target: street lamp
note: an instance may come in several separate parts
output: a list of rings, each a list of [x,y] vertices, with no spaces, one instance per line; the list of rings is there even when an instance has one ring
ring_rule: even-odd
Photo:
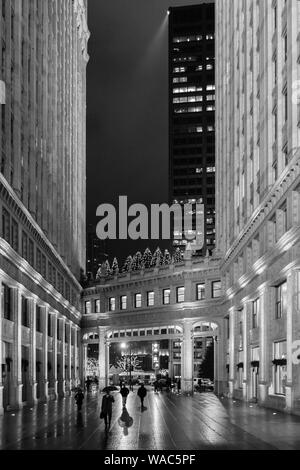
[[[125,358],[126,362],[126,371],[127,369],[127,359],[129,356],[129,383],[131,389],[132,383],[131,377],[132,357],[131,345],[129,342],[129,354],[126,354],[127,349],[128,347],[128,343],[121,343],[121,349],[125,352],[122,352],[122,354]]]

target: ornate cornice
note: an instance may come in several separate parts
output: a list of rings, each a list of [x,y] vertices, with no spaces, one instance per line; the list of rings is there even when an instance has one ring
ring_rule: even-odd
[[[241,249],[245,247],[259,229],[266,221],[270,215],[286,195],[290,189],[300,181],[300,150],[295,153],[295,154],[288,165],[282,173],[280,177],[272,187],[259,206],[254,212],[252,216],[247,223],[228,251],[225,256],[224,262],[221,267],[223,270],[227,268],[239,254]]]
[[[88,62],[89,58],[87,47],[88,41],[90,36],[90,32],[88,28],[87,19],[87,10],[86,5],[84,0],[74,0],[74,11],[76,16],[77,26],[79,37],[81,41],[82,51],[84,59]]]

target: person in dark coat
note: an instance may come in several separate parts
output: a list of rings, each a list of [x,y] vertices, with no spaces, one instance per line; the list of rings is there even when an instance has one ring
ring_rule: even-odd
[[[84,397],[84,395],[81,389],[79,388],[78,388],[75,394],[75,401],[77,405],[78,412],[82,411],[81,410]]]
[[[143,383],[139,388],[137,393],[140,398],[141,402],[141,407],[143,410],[144,406],[144,400],[147,394],[147,391]]]
[[[101,410],[101,417],[104,419],[105,423],[105,430],[109,429],[111,424],[112,410],[112,404],[115,402],[114,397],[110,396],[110,392],[107,388],[104,397],[103,395]]]
[[[154,392],[157,393],[158,393],[158,382],[159,381],[155,380],[153,386],[154,384]]]
[[[129,389],[126,387],[124,383],[121,386],[120,393],[122,397],[122,402],[124,408],[126,405],[127,397],[129,393]]]

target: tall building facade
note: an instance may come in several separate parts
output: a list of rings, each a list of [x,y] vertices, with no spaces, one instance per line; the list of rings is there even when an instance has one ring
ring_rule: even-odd
[[[0,126],[1,143],[0,172],[0,280],[1,299],[0,306],[0,362],[1,366],[0,385],[0,413],[5,408],[22,406],[23,403],[46,399],[50,395],[64,394],[79,377],[79,351],[78,347],[80,314],[79,305],[81,287],[78,281],[80,270],[85,268],[85,133],[87,42],[89,35],[86,18],[86,0],[4,0],[0,5],[1,38],[0,59],[0,76],[2,92]]]
[[[296,342],[300,336],[300,151],[300,107],[297,92],[300,76],[300,38],[299,33],[300,3],[292,0],[270,0],[259,2],[252,0],[222,0],[216,4],[216,142],[217,230],[217,247],[225,256],[220,266],[225,294],[228,337],[226,353],[229,392],[232,396],[246,400],[254,400],[265,406],[300,412],[300,382],[299,353]]]
[[[215,246],[215,42],[214,1],[207,1],[193,6],[170,8],[169,13],[169,168],[170,202],[184,204],[188,202],[194,204],[203,203],[205,207],[204,222],[204,242],[202,253],[205,254],[207,250],[213,250]],[[184,237],[182,241],[174,239],[174,246],[186,247],[187,241]]]

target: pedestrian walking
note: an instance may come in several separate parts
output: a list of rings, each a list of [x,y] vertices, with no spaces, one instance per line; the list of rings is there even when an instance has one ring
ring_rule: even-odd
[[[154,392],[157,393],[158,393],[158,382],[156,379],[153,384],[154,386]]]
[[[77,405],[78,412],[80,412],[82,407],[82,404],[84,399],[84,395],[81,389],[82,388],[78,388],[75,394],[75,401]]]
[[[129,389],[126,387],[124,383],[121,386],[120,393],[122,397],[122,402],[124,408],[126,405],[127,397],[129,393]]]
[[[141,386],[139,388],[137,393],[140,398],[141,402],[141,407],[143,410],[144,406],[144,400],[147,394],[147,391],[144,385],[145,384],[141,384]]]
[[[109,430],[111,425],[112,409],[112,404],[115,402],[114,397],[110,395],[110,393],[109,389],[106,389],[105,395],[103,396],[101,408],[100,418],[105,420],[105,430]]]
[[[177,392],[180,393],[181,386],[181,382],[180,377],[177,382]]]

